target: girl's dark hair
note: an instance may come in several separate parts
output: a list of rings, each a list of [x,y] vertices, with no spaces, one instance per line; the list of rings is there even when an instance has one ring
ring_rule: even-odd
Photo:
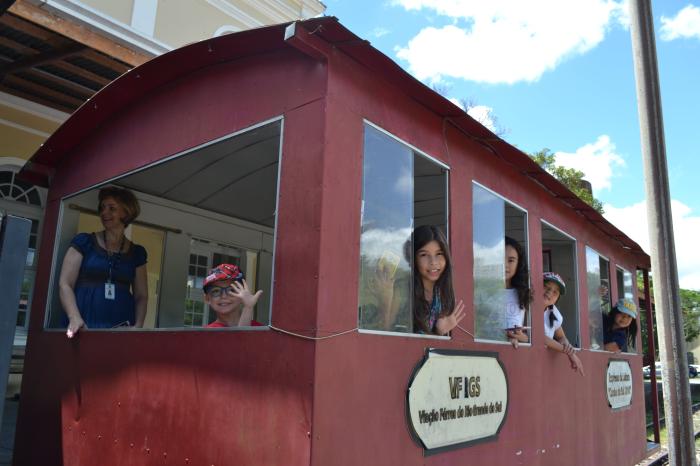
[[[525,256],[524,251],[519,242],[508,236],[505,236],[505,245],[513,247],[518,255],[518,262],[515,274],[511,280],[511,286],[517,291],[519,305],[521,309],[527,309],[532,299],[532,293],[529,284],[529,275],[527,265],[527,259]]]
[[[623,329],[625,331],[627,342],[628,347],[636,348],[636,336],[638,331],[637,324],[637,319],[633,318],[630,325],[627,328]],[[615,323],[615,319],[616,315],[622,313],[615,305],[608,315],[607,319],[604,319],[605,331],[607,333],[611,331]]]
[[[430,225],[416,227],[412,235],[413,245],[409,260],[412,261],[414,297],[414,331],[420,330],[426,333],[434,333],[429,326],[429,320],[431,304],[425,298],[423,283],[419,274],[415,268],[415,254],[429,242],[436,241],[442,250],[445,258],[446,265],[435,285],[434,293],[439,293],[442,309],[441,316],[448,315],[454,310],[455,302],[452,280],[452,271],[450,250],[444,235],[438,227]],[[406,244],[406,255],[409,256],[410,240]]]

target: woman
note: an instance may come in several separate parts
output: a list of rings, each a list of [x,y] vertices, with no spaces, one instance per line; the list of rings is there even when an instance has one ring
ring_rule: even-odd
[[[67,335],[71,339],[81,328],[109,328],[124,326],[142,327],[145,319],[148,293],[146,264],[148,255],[143,247],[134,244],[125,237],[125,229],[141,213],[138,201],[131,191],[116,187],[107,187],[100,190],[98,210],[104,230],[96,233],[81,233],[73,238],[63,261],[59,282],[60,300],[68,318]]]
[[[604,348],[606,351],[621,352],[627,352],[629,345],[633,347],[636,339],[637,331],[637,322],[636,324],[637,309],[636,305],[630,299],[620,299],[616,305],[609,314],[603,316],[604,326]]]

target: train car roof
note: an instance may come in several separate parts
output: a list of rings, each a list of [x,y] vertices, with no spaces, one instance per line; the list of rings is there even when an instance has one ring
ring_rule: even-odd
[[[313,56],[315,46],[329,47],[340,51],[411,98],[443,118],[469,138],[481,145],[494,155],[512,166],[523,175],[535,181],[552,196],[572,209],[605,234],[635,255],[641,267],[650,267],[650,259],[641,247],[536,163],[526,154],[496,135],[471,117],[462,109],[412,76],[391,59],[343,26],[336,17],[321,17],[295,23],[287,23],[243,31],[197,42],[159,56],[127,72],[109,84],[82,105],[62,126],[57,129],[22,168],[20,175],[23,179],[48,188],[55,168],[69,152],[81,142],[86,135],[103,124],[113,115],[156,88],[199,69],[218,63],[239,59],[293,46]],[[289,24],[295,24],[292,38],[286,36]],[[311,43],[308,36],[313,36]]]

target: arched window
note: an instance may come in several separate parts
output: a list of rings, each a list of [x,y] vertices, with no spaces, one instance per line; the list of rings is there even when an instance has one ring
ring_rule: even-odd
[[[0,171],[0,199],[4,199],[36,206],[42,208],[42,198],[37,187],[31,184],[17,178],[15,171],[4,169]]]

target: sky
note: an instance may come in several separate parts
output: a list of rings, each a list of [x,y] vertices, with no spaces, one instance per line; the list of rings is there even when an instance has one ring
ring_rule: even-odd
[[[471,115],[528,154],[546,148],[555,153],[558,164],[579,169],[592,184],[594,196],[604,203],[605,217],[650,253],[647,224],[644,181],[627,0],[324,0],[328,16],[336,16],[345,27],[366,40],[424,83],[436,86],[455,103],[468,101]],[[696,178],[700,173],[700,159],[698,155],[700,112],[700,1],[667,0],[652,2],[653,9],[679,280],[682,288],[700,290],[700,249],[693,239],[700,234],[700,197]]]

